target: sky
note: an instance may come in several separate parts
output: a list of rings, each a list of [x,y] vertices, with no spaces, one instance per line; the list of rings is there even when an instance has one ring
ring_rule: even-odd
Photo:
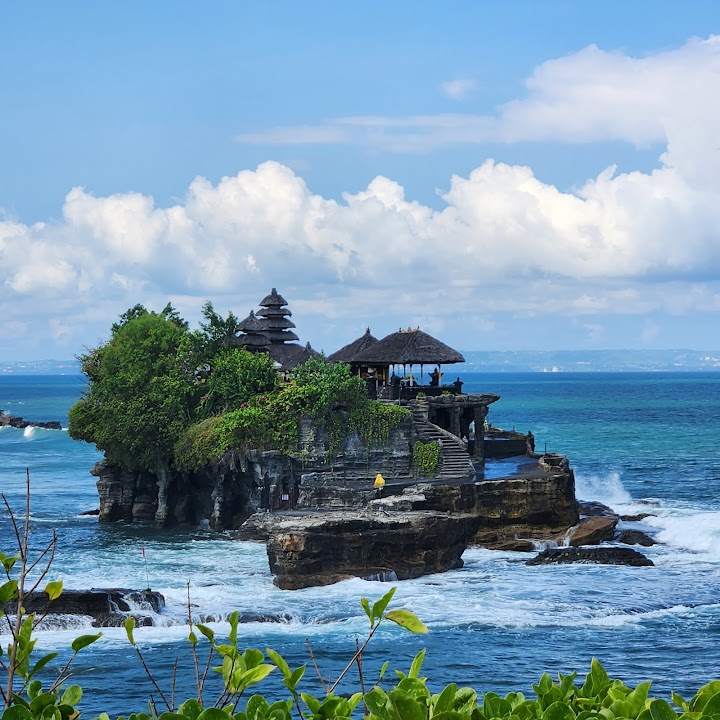
[[[287,299],[301,342],[330,353],[370,329],[377,338],[407,326],[419,327],[460,350],[720,349],[720,14],[715,0],[575,0],[299,2],[80,0],[70,3],[30,0],[0,3],[0,361],[70,358],[108,339],[111,322],[136,302],[158,311],[169,301],[195,326],[205,301],[244,318],[274,286]]]

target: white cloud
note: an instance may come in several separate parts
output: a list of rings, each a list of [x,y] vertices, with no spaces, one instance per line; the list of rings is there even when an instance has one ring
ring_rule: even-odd
[[[335,118],[314,126],[277,128],[237,136],[239,141],[257,144],[274,143],[352,143],[398,152],[425,151],[445,145],[494,142],[547,141],[578,143],[618,140],[642,147],[657,143],[667,143],[666,165],[675,165],[691,157],[696,170],[707,164],[708,158],[702,156],[711,148],[712,165],[716,170],[720,148],[714,130],[720,120],[720,35],[703,39],[692,39],[682,47],[638,58],[592,46],[564,57],[550,60],[538,66],[526,81],[527,95],[502,105],[492,114],[442,114],[400,117],[366,116]],[[469,80],[455,80],[444,84],[441,89],[449,96],[459,100],[472,88]]]
[[[480,333],[498,330],[500,313],[529,318],[555,313],[584,319],[576,325],[597,340],[610,336],[612,315],[720,313],[720,153],[715,133],[720,121],[720,40],[692,41],[678,50],[638,59],[593,48],[541,65],[528,82],[528,97],[505,105],[493,118],[450,115],[394,121],[396,129],[411,128],[406,144],[452,138],[567,139],[574,142],[618,138],[639,144],[665,140],[661,166],[650,173],[605,171],[570,193],[540,181],[528,167],[486,161],[465,177],[453,176],[440,211],[406,198],[404,188],[392,179],[377,176],[362,192],[344,194],[339,202],[314,194],[293,170],[273,161],[214,183],[199,176],[190,185],[186,197],[170,208],[156,207],[152,197],[133,192],[97,198],[82,188],[73,188],[65,199],[62,220],[32,225],[0,219],[0,311],[7,327],[28,327],[37,336],[40,321],[65,344],[88,342],[82,334],[89,322],[106,332],[113,317],[138,301],[161,308],[170,297],[182,308],[198,308],[210,297],[220,307],[243,315],[274,285],[292,300],[293,310],[308,313],[320,327],[358,327],[358,335],[374,317],[389,326],[421,323],[431,329],[463,325]],[[338,121],[343,133],[383,133],[383,118],[365,117]],[[641,340],[652,342],[656,329],[647,324]]]
[[[465,98],[474,89],[475,85],[474,81],[470,79],[456,79],[442,83],[440,87],[443,94],[454,100],[460,100]]]

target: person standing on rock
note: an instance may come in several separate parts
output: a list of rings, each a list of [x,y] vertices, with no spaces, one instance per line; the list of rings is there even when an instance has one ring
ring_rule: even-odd
[[[533,433],[529,430],[527,435],[526,442],[526,455],[530,456],[534,455],[535,447],[535,439]]]
[[[475,441],[475,422],[476,421],[472,420],[469,425],[468,430],[468,444],[467,446],[469,455],[472,456],[474,455]]]

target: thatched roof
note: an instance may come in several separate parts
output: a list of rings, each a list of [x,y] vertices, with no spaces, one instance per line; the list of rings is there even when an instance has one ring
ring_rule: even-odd
[[[287,301],[280,295],[277,292],[276,288],[272,288],[271,293],[262,299],[259,304],[262,307],[281,307],[287,305]]]
[[[255,315],[254,311],[251,310],[247,317],[238,323],[237,328],[243,332],[254,333],[261,332],[264,328],[262,323]]]
[[[277,362],[280,366],[280,370],[289,370],[303,364],[311,357],[319,357],[319,353],[312,349],[309,345],[303,346],[292,344],[283,343],[270,345],[268,352],[273,361]]]
[[[389,335],[356,354],[353,359],[354,363],[385,365],[398,364],[402,365],[417,364],[450,364],[464,362],[464,357],[457,351],[421,330],[400,331]]]
[[[332,354],[328,356],[327,360],[332,363],[342,362],[349,363],[354,361],[355,356],[378,341],[371,333],[369,326],[363,335],[352,342],[344,346]]]

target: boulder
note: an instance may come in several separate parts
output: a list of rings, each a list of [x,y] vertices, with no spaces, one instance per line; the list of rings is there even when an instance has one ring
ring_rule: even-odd
[[[641,521],[648,517],[652,517],[655,516],[651,513],[644,512],[631,515],[621,515],[620,518],[622,521],[631,522],[636,522]]]
[[[465,513],[456,515],[438,512],[382,513],[351,513],[328,512],[280,519],[270,534],[267,545],[270,569],[274,576],[274,583],[284,590],[331,584],[352,577],[393,581],[418,577],[462,567],[462,555],[480,520],[476,515]]]
[[[29,594],[25,599],[23,604],[28,613],[36,612],[41,613],[47,611],[51,614],[84,615],[93,617],[93,627],[121,627],[129,616],[134,617],[138,625],[146,626],[154,624],[152,614],[160,613],[165,605],[164,595],[148,589],[140,591],[125,589],[92,589],[90,590],[64,590],[58,599],[48,602],[46,593],[38,592]],[[13,613],[15,605],[9,604],[8,611]]]
[[[582,516],[590,517],[599,516],[615,516],[618,514],[608,506],[598,501],[579,501],[579,511]]]
[[[642,554],[630,548],[606,547],[588,548],[564,547],[544,550],[534,558],[527,561],[525,565],[532,565],[579,564],[605,564],[635,566],[653,566],[654,564],[651,560]]]
[[[648,547],[656,544],[654,540],[645,533],[637,530],[623,530],[617,538],[617,542],[629,545],[638,545]]]
[[[582,519],[579,523],[568,531],[565,540],[570,546],[592,545],[596,545],[604,541],[612,540],[614,536],[616,526],[619,520],[618,515],[599,515]]]

